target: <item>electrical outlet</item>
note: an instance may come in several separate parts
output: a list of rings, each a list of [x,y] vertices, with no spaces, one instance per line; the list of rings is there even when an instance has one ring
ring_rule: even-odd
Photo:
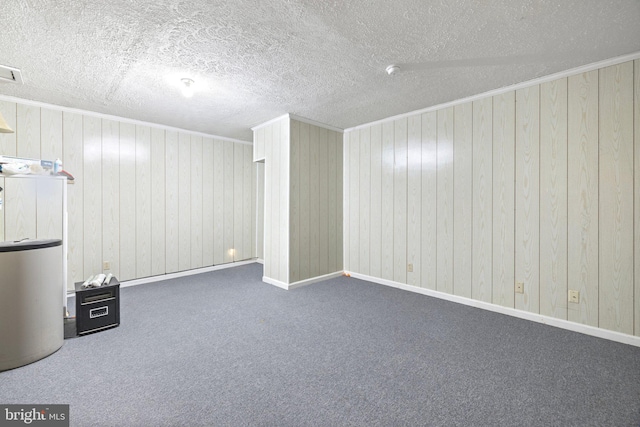
[[[106,261],[104,262],[103,263],[103,270],[110,270],[110,262]]]
[[[579,303],[579,291],[575,290],[569,290],[568,293],[568,301],[571,303]]]
[[[409,272],[413,272],[413,264],[408,264],[407,267],[407,271]]]
[[[518,293],[523,294],[524,292],[524,282],[516,282],[515,285],[515,292]]]

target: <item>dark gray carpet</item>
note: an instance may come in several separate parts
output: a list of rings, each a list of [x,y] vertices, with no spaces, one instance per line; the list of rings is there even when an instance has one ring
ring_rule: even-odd
[[[121,289],[121,327],[66,341],[64,347],[54,355],[25,367],[0,373],[0,403],[69,403],[73,426],[486,426],[640,426],[640,348],[624,345],[354,279],[342,277],[287,292],[261,282],[262,265],[254,264],[201,275]]]

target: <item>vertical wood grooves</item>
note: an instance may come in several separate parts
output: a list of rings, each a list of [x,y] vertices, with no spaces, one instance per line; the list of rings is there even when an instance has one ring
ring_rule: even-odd
[[[192,254],[195,267],[223,262],[223,238],[226,228],[221,216],[227,206],[222,198],[225,176],[223,169],[223,152],[216,152],[216,141],[206,138],[207,153],[201,152],[202,137],[170,131],[151,126],[98,118],[94,116],[66,112],[0,100],[0,112],[16,133],[0,135],[0,155],[17,155],[53,160],[60,158],[65,169],[75,176],[75,184],[67,186],[68,240],[68,289],[73,289],[74,283],[101,272],[111,272],[121,281],[168,273],[192,268]],[[50,212],[41,211],[28,223],[42,234],[58,233],[55,209]],[[250,222],[252,205],[245,202],[253,190],[243,175],[239,196],[243,202],[240,214],[242,224]],[[249,228],[242,226],[240,236],[234,236],[234,229],[225,232],[228,240],[241,242],[246,257]],[[250,147],[241,144],[243,155],[240,162],[245,176],[252,172]],[[48,193],[49,183],[44,183],[36,189],[43,197]],[[191,137],[195,142],[194,160],[190,158]],[[227,186],[234,187],[234,177],[226,175]],[[213,197],[216,188],[222,197]],[[209,174],[205,186],[203,173]],[[103,269],[105,261],[109,263],[109,269]],[[232,149],[237,144],[229,142]],[[14,204],[24,210],[25,206]]]
[[[584,324],[640,336],[640,212],[640,59],[455,106],[452,113],[446,108],[352,130],[345,134],[345,173],[353,179],[345,178],[345,248],[351,249],[347,269],[390,280],[433,289]],[[579,303],[568,303],[568,290],[579,291]],[[354,182],[356,176],[365,183],[370,175],[369,191]],[[524,294],[515,293],[514,282],[524,282]],[[380,235],[380,271],[374,267]],[[362,266],[364,258],[353,256],[368,251],[370,263]],[[374,133],[381,133],[380,161]],[[407,272],[407,264],[413,264],[414,273]],[[450,154],[454,160],[447,166],[446,156]],[[370,150],[365,142],[370,134]],[[469,155],[464,152],[469,139]]]

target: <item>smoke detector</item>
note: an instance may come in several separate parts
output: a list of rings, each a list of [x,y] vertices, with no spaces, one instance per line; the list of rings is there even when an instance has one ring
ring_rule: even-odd
[[[400,67],[396,65],[389,65],[385,70],[389,76],[393,76],[394,75],[398,72],[400,71]]]
[[[2,65],[0,65],[0,82],[8,82],[20,84],[24,84],[20,70],[16,68]]]

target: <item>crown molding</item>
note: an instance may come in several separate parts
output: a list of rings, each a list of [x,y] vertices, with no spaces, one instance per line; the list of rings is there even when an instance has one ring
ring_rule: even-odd
[[[171,131],[175,131],[203,137],[234,142],[253,146],[253,142],[195,131],[144,121],[117,116],[80,109],[62,106],[10,96],[0,94],[0,101],[12,102],[54,110],[78,114],[127,123],[146,126]]]
[[[474,95],[464,98],[401,114],[370,122],[344,129],[345,133],[369,127],[373,125],[379,124],[400,119],[419,114],[427,113],[493,96],[520,89],[525,88],[590,71],[638,59],[640,59],[640,51],[634,53],[620,56],[589,64],[552,74],[523,82],[500,88]]]

